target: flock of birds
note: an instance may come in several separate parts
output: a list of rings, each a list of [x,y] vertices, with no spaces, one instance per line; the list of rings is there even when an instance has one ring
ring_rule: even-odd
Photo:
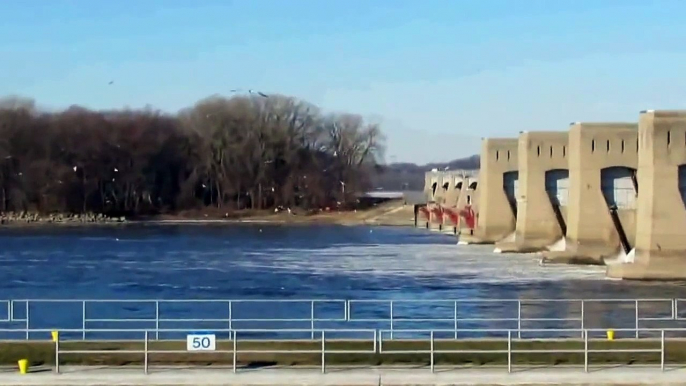
[[[269,96],[263,92],[250,89],[248,89],[247,92],[252,95],[257,95],[261,97],[268,98]],[[232,93],[240,93],[245,91],[242,89],[233,89],[229,91]],[[112,85],[114,84],[114,80],[108,81],[108,85]]]

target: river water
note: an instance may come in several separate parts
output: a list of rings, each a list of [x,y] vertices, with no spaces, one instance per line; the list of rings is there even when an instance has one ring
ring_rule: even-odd
[[[25,328],[28,311],[29,328],[82,328],[84,306],[88,329],[143,328],[171,329],[268,328],[341,328],[390,328],[388,320],[393,312],[393,329],[454,329],[459,318],[459,329],[490,328],[579,328],[580,302],[532,302],[531,299],[659,299],[686,298],[686,286],[678,283],[641,283],[606,280],[602,267],[539,266],[537,255],[492,254],[492,246],[458,246],[452,237],[412,228],[377,227],[245,225],[228,226],[192,225],[131,225],[119,227],[73,227],[0,229],[0,300],[0,328]],[[635,327],[635,302],[586,302],[583,316],[585,328]],[[686,319],[686,304],[674,311],[672,302],[640,302],[640,318],[671,318],[678,314]],[[191,302],[80,302],[84,299],[101,300],[179,299],[216,301],[203,303]],[[644,321],[640,327],[676,326],[679,321]],[[217,319],[213,322],[178,321],[182,319]],[[483,302],[475,299],[507,299],[511,301]],[[41,302],[43,298],[68,300],[63,302]],[[271,302],[225,301],[229,300],[275,300]],[[476,319],[509,319],[496,322]],[[391,312],[389,300],[395,301]],[[271,319],[258,321],[244,319]]]

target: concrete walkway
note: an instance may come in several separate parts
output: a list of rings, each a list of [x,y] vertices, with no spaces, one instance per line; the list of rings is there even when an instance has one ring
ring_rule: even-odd
[[[625,367],[591,369],[588,374],[577,368],[516,369],[509,375],[505,369],[447,369],[437,368],[433,375],[427,368],[368,369],[330,368],[325,375],[314,369],[276,369],[242,370],[234,375],[230,369],[213,367],[188,369],[180,368],[151,368],[150,374],[145,375],[140,368],[64,367],[61,375],[48,371],[20,375],[16,372],[0,371],[0,384],[4,386],[51,385],[83,386],[88,385],[151,385],[162,386],[191,385],[197,386],[206,385],[277,385],[281,386],[298,385],[333,385],[337,386],[378,385],[534,385],[554,384],[559,385],[683,385],[686,381],[686,369],[667,369],[664,373],[655,368]]]

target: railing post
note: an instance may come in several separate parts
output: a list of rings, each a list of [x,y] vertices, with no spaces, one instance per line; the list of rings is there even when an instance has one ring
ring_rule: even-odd
[[[383,331],[374,330],[376,335],[376,331],[378,331],[378,336],[379,342],[378,340],[379,345],[378,346],[378,351],[379,353],[383,353]]]
[[[635,338],[638,339],[639,339],[639,299],[635,300]]]
[[[390,339],[393,340],[394,338],[393,328],[394,326],[394,305],[393,300],[390,300]]]
[[[508,373],[511,373],[511,368],[512,366],[511,359],[512,349],[511,351],[512,337],[512,331],[510,330],[508,330],[508,340],[507,351],[508,349],[507,355]]]
[[[587,372],[588,372],[588,332],[587,330],[583,330],[584,332],[584,371]]]
[[[458,331],[457,333],[458,327],[458,302],[456,301],[454,301],[454,339],[457,340],[458,336]]]
[[[322,374],[324,374],[326,370],[325,361],[325,351],[326,353],[325,344],[325,332],[326,331],[322,330],[321,335],[321,370]]]
[[[677,318],[677,299],[675,298],[673,299],[672,300],[672,320],[676,320]]]
[[[431,331],[431,371],[433,374],[434,370],[434,333],[435,332]]]
[[[26,302],[25,309],[25,313],[26,319],[25,323],[26,329],[26,335],[25,339],[28,340],[30,339],[30,302],[28,299]]]
[[[230,300],[229,299],[228,306],[228,318],[229,338],[231,338],[231,330],[233,330],[233,321],[232,323],[233,315],[232,306],[233,302]]]
[[[434,359],[434,348],[435,350],[434,343],[434,333],[433,329],[430,333],[430,368],[432,373],[434,373],[434,368],[435,364]]]
[[[311,339],[314,340],[314,317],[315,309],[314,311],[315,305],[314,307],[314,302],[312,299],[311,304],[311,313],[310,318],[311,318],[310,322],[311,326]]]
[[[82,340],[85,340],[86,338],[86,320],[87,316],[86,305],[86,300],[82,301]]]
[[[55,373],[59,374],[60,373],[59,362],[59,354],[60,338],[59,333],[58,333],[54,340],[55,342]]]
[[[679,303],[679,299],[674,299],[674,312],[675,318],[673,319],[678,320],[679,318],[679,309],[678,307]]]
[[[585,326],[585,302],[582,298],[581,303],[581,332],[582,338],[583,338]]]
[[[8,313],[9,321],[12,322],[14,321],[14,300],[10,300],[8,303]]]
[[[661,330],[661,371],[664,371],[665,369],[665,329]]]
[[[159,340],[159,327],[160,313],[159,302],[157,299],[155,302],[155,340]]]
[[[233,373],[235,374],[237,371],[237,331],[234,330],[233,333],[233,342],[232,340],[233,346]]]
[[[517,330],[518,328],[518,334],[517,332],[518,339],[521,339],[521,300],[518,300],[517,302],[518,308],[518,312],[517,319],[518,325]]]
[[[344,314],[346,323],[347,322],[350,320],[350,305],[349,300],[345,300],[344,309]]]
[[[148,368],[149,364],[148,363],[149,337],[149,333],[146,329],[144,336],[145,334],[144,353],[144,374],[148,375]]]

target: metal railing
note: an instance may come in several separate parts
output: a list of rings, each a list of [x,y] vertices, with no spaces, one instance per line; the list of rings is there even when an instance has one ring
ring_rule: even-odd
[[[490,342],[506,343],[506,348],[484,349],[454,349],[437,347],[437,343],[461,342],[452,338],[440,338],[441,334],[452,334],[454,330],[393,330],[394,333],[416,333],[425,338],[408,340],[418,346],[426,343],[426,348],[389,350],[385,345],[398,341],[394,339],[385,339],[393,331],[387,330],[315,330],[315,338],[297,340],[288,342],[319,343],[319,345],[303,345],[303,349],[282,347],[258,349],[253,348],[241,349],[241,343],[264,342],[266,340],[240,339],[249,332],[279,332],[283,330],[232,330],[226,329],[212,332],[225,332],[230,337],[231,349],[224,349],[201,352],[193,352],[192,355],[202,355],[207,353],[231,355],[233,373],[238,372],[239,354],[320,354],[321,373],[325,373],[327,366],[327,356],[337,354],[372,354],[380,356],[389,356],[405,354],[425,354],[429,360],[429,369],[434,373],[436,366],[436,356],[442,354],[469,354],[473,355],[490,354],[498,354],[506,356],[507,373],[513,372],[514,356],[522,354],[574,354],[583,355],[583,370],[588,373],[591,362],[589,355],[598,353],[611,354],[615,353],[648,354],[660,354],[660,369],[664,372],[666,365],[665,357],[666,351],[667,333],[685,332],[686,329],[640,329],[644,333],[657,333],[658,339],[642,338],[632,342],[648,342],[659,343],[659,347],[651,348],[642,347],[628,348],[621,346],[617,348],[591,348],[588,343],[600,341],[592,335],[606,334],[606,330],[590,329],[553,329],[530,329],[523,330],[493,329],[488,331],[505,337]],[[99,349],[67,349],[63,346],[69,343],[78,343],[80,340],[71,341],[60,338],[61,334],[70,331],[61,331],[54,341],[55,363],[54,371],[60,374],[60,362],[64,356],[75,355],[141,355],[143,359],[143,372],[148,375],[150,368],[150,356],[158,354],[189,354],[189,351],[176,349],[162,350],[150,348],[152,331],[146,330],[135,330],[144,337],[136,340],[142,344],[142,349],[105,350]],[[542,332],[555,332],[559,334],[566,332],[580,333],[582,339],[554,339],[558,342],[576,342],[583,343],[583,348],[551,349],[531,349],[515,348],[514,343],[542,341],[540,338],[515,338],[519,333],[534,334]],[[333,349],[326,345],[337,341],[356,342],[367,342],[371,345],[366,349]],[[333,339],[330,335],[343,333],[352,334],[363,333],[367,338],[347,339]],[[51,330],[31,330],[44,336],[51,334]],[[310,329],[290,331],[309,335]],[[686,344],[682,338],[672,341]],[[632,329],[616,331],[635,333]],[[0,348],[6,342],[0,341]]]
[[[506,328],[514,331],[521,338],[521,330],[535,328],[569,328],[583,330],[587,328],[613,329],[632,328],[637,339],[642,328],[681,327],[680,323],[686,320],[684,299],[467,299],[445,300],[324,300],[314,299],[292,300],[263,300],[255,299],[233,300],[55,300],[28,299],[0,301],[0,326],[17,333],[22,330],[27,340],[32,338],[31,331],[37,329],[78,330],[82,340],[98,338],[97,331],[109,329],[124,332],[144,329],[151,331],[153,340],[165,339],[161,334],[179,328],[205,328],[234,330],[261,326],[272,330],[309,329],[313,339],[317,330],[354,328],[367,329],[388,329],[392,338],[395,330],[452,329],[455,339],[460,338],[459,331],[468,331],[466,337],[476,336],[483,330],[494,328]],[[10,337],[7,332],[1,339]]]
[[[660,353],[660,370],[665,371],[665,345],[666,341],[665,332],[670,331],[685,331],[681,329],[660,330],[650,329],[641,331],[648,332],[659,332],[660,348],[610,349],[589,349],[589,333],[606,333],[606,330],[581,329],[581,334],[583,341],[583,349],[513,349],[513,341],[522,342],[531,341],[537,339],[518,339],[513,336],[522,332],[536,333],[550,330],[526,330],[522,331],[502,330],[490,330],[494,332],[505,332],[507,337],[507,349],[482,350],[478,349],[463,350],[455,349],[436,349],[435,344],[437,342],[436,333],[453,331],[438,331],[432,330],[423,332],[428,333],[430,345],[428,350],[401,350],[383,351],[383,335],[391,331],[380,331],[379,354],[430,354],[430,369],[433,373],[435,369],[435,355],[440,354],[507,354],[507,369],[508,373],[512,372],[514,354],[583,354],[584,360],[584,373],[589,371],[589,354],[598,353],[629,353],[633,354],[646,353]],[[631,329],[619,330],[629,332],[635,332]],[[554,330],[561,333],[566,330]],[[576,332],[579,330],[571,330]]]

